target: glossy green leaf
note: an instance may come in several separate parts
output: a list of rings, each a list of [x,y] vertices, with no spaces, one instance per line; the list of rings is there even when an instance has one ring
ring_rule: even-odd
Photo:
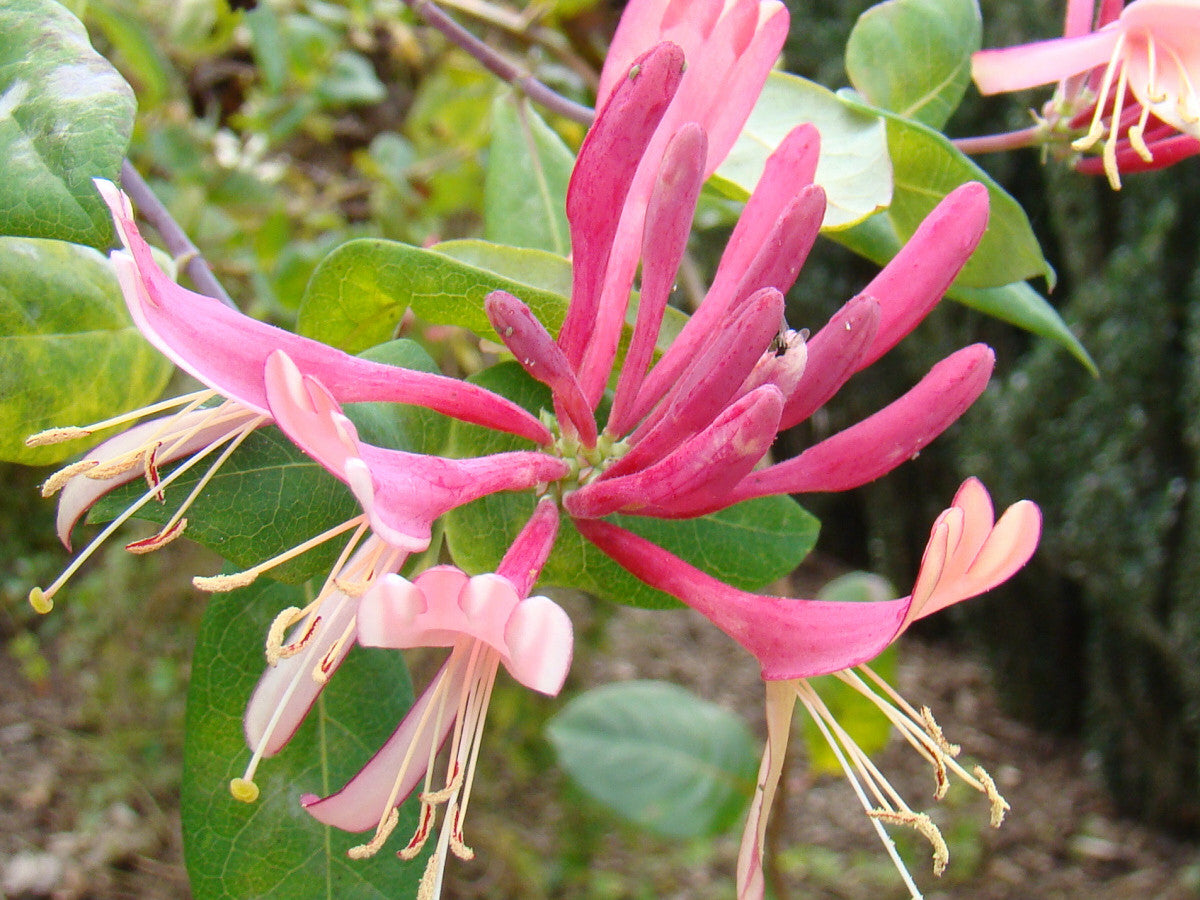
[[[264,668],[263,645],[271,621],[283,608],[306,604],[302,589],[265,582],[232,593],[214,596],[205,612],[194,654],[188,700],[181,804],[185,858],[195,900],[266,900],[374,900],[415,896],[424,861],[401,862],[388,847],[371,859],[354,861],[345,852],[369,836],[349,834],[323,826],[303,812],[299,800],[306,793],[325,795],[339,789],[382,745],[413,701],[412,687],[400,653],[355,647],[330,681],[300,729],[280,754],[262,762],[254,779],[261,793],[254,805],[235,801],[229,791],[230,778],[241,776],[250,758],[241,721],[248,700]],[[416,824],[416,804],[404,806],[391,849],[401,847]]]
[[[1043,275],[1053,289],[1056,274],[1042,254],[1037,238],[1022,207],[982,169],[960,151],[942,134],[917,122],[884,110],[875,111],[887,121],[887,143],[893,169],[894,193],[886,214],[899,237],[906,240],[914,233],[925,217],[949,192],[969,181],[978,181],[988,189],[990,206],[987,230],[974,253],[955,281],[956,286],[972,288],[997,287]],[[838,95],[849,104],[865,111],[872,109],[850,91]]]
[[[891,734],[891,723],[880,712],[876,705],[833,675],[808,679],[836,720],[868,756],[881,752],[886,746]],[[894,589],[887,581],[879,576],[863,572],[852,572],[838,578],[826,585],[817,595],[817,599],[841,602],[870,602],[891,600],[896,596]],[[806,712],[804,716],[803,734],[807,750],[810,771],[816,774],[843,774],[841,765],[816,724]],[[897,655],[894,644],[868,663],[876,673],[891,684],[895,683]]]
[[[80,441],[35,448],[24,446],[26,435],[53,427],[91,424],[156,400],[170,376],[172,365],[143,338],[132,324],[115,276],[106,258],[91,248],[57,241],[0,237],[0,459],[34,465],[55,463],[80,451]]]
[[[503,289],[520,297],[552,332],[559,328],[566,311],[566,298],[461,262],[436,251],[378,239],[358,239],[339,246],[321,262],[312,276],[299,310],[298,332],[354,353],[391,339],[406,309],[431,322],[457,325],[499,341],[483,312],[483,300],[492,290]]]
[[[231,455],[189,508],[186,535],[244,568],[262,562],[360,513],[360,507],[346,486],[301,452],[274,426],[257,430]],[[421,408],[397,404],[356,404],[346,408],[365,440],[394,448],[423,452],[439,452],[445,444],[449,420]],[[293,584],[326,573],[344,545],[345,538],[330,541],[271,571],[272,578]],[[207,470],[203,462],[168,488],[165,504],[149,503],[137,516],[157,524],[165,523]],[[435,366],[427,354],[411,341],[397,341],[375,350],[371,355],[379,361],[432,371]],[[136,483],[120,488],[100,501],[93,509],[88,521],[105,521],[118,515],[145,491],[144,484]]]
[[[570,235],[565,206],[566,191],[574,164],[574,156],[561,139],[538,115],[522,96],[510,95],[497,98],[492,107],[492,136],[488,160],[484,199],[484,236],[489,240],[513,246],[535,248],[566,256],[570,253]]]
[[[612,516],[611,520],[662,546],[714,576],[744,589],[758,589],[792,571],[814,546],[819,526],[815,519],[785,495],[749,501],[707,516],[684,520],[664,520],[635,516]],[[565,518],[552,554],[542,572],[541,583],[579,589],[614,602],[650,608],[679,606],[674,598],[646,586],[591,545]],[[532,512],[534,500],[531,494],[493,494],[455,510],[445,517],[447,541],[455,562],[466,570],[479,572],[493,570]],[[548,392],[513,363],[497,365],[472,379],[533,411],[552,408]],[[451,455],[457,457],[481,455],[529,446],[506,435],[457,422],[451,426]]]
[[[999,287],[982,289],[965,288],[954,283],[948,291],[946,297],[1060,344],[1091,372],[1096,373],[1096,367],[1086,350],[1049,302],[1024,281]],[[882,266],[895,255],[902,243],[886,212],[882,212],[851,228],[831,235],[836,240],[854,251]]]
[[[853,87],[873,105],[893,112],[940,130],[957,107],[970,83],[970,55],[981,48],[982,26],[977,0],[885,0],[860,15],[846,46],[846,69]]]
[[[91,180],[97,176],[116,180],[131,135],[136,105],[132,90],[106,60],[92,49],[84,25],[54,0],[6,0],[0,6],[0,156],[4,161],[4,177],[0,181],[0,234],[68,240],[104,249],[113,237],[110,217]]]
[[[546,731],[557,752],[560,765],[591,796],[633,822],[668,836],[681,838],[717,835],[729,829],[740,817],[753,793],[758,762],[755,742],[743,721],[736,715],[671,683],[637,680],[603,686],[577,696],[552,719]]]
[[[851,108],[835,94],[812,82],[788,73],[772,72],[737,142],[715,176],[714,185],[732,199],[746,199],[760,178],[767,158],[792,129],[804,123],[813,123],[821,133],[821,153],[815,181],[825,189],[828,203],[824,225],[825,229],[839,229],[854,223],[891,203],[892,191],[885,127],[877,116]]]

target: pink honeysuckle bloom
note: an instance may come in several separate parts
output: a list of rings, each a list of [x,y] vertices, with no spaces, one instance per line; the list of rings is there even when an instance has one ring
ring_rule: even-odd
[[[1079,167],[1084,171],[1104,170],[1114,189],[1120,189],[1120,169],[1157,168],[1200,151],[1200,97],[1196,92],[1200,70],[1200,4],[1193,0],[1134,0],[1123,7],[1118,0],[1103,0],[1092,24],[1094,0],[1070,0],[1063,37],[1005,49],[980,51],[972,57],[973,76],[982,94],[992,94],[1059,82],[1057,93],[1043,112],[1042,121],[1049,132],[1069,132],[1087,126],[1086,133],[1072,142],[1072,149],[1085,152],[1103,139],[1102,160]]]
[[[715,171],[728,153],[750,113],[787,36],[789,18],[784,5],[776,0],[635,0],[626,7],[602,72],[596,107],[601,113],[623,93],[619,88],[634,70],[636,78],[659,75],[639,69],[639,59],[652,46],[667,41],[680,49],[688,61],[687,69],[670,75],[678,82],[657,125],[645,134],[624,128],[622,120],[633,118],[620,101],[609,115],[611,128],[594,128],[580,153],[603,159],[608,151],[607,133],[617,131],[618,140],[645,142],[633,169],[611,183],[618,186],[607,206],[596,204],[597,165],[592,164],[587,179],[573,179],[567,198],[575,260],[590,275],[603,272],[600,281],[575,285],[579,303],[573,303],[558,339],[570,362],[580,367],[580,385],[594,408],[602,393],[615,352],[647,222],[647,210],[661,162],[674,135],[687,123],[696,123],[708,136],[701,167],[702,181]],[[580,237],[610,227],[616,240],[600,238],[583,248]]]
[[[418,855],[432,830],[438,805],[446,805],[437,845],[422,880],[420,897],[440,897],[443,869],[449,852],[467,860],[473,857],[462,830],[475,772],[483,724],[496,674],[502,664],[520,684],[551,697],[559,692],[569,669],[573,649],[572,626],[566,613],[548,597],[528,596],[553,545],[558,525],[557,505],[548,498],[542,500],[495,573],[471,577],[453,566],[437,566],[409,581],[395,574],[384,577],[363,597],[358,610],[357,640],[365,646],[394,648],[447,647],[451,651],[444,665],[383,747],[344,788],[323,800],[309,794],[301,800],[307,811],[324,824],[355,832],[376,828],[371,840],[348,851],[352,859],[369,856],[379,851],[398,821],[398,806],[424,781],[417,831],[398,855],[407,859]],[[449,737],[449,748],[441,776],[435,774],[436,758]],[[435,779],[440,778],[444,786],[435,789]]]
[[[799,700],[818,723],[915,899],[920,897],[882,825],[899,824],[915,828],[933,843],[935,870],[939,875],[949,859],[945,844],[929,816],[912,810],[840,727],[807,679],[832,673],[871,700],[934,767],[939,800],[947,790],[950,771],[989,798],[993,826],[998,826],[1008,807],[989,776],[979,766],[969,773],[954,761],[959,749],[947,743],[928,708],[916,711],[864,664],[884,650],[914,621],[993,588],[1011,576],[1031,558],[1041,534],[1040,510],[1028,500],[1016,503],[996,522],[987,489],[973,477],[962,484],[951,506],[936,519],[912,594],[900,599],[869,602],[837,602],[764,596],[737,590],[696,569],[661,548],[609,522],[577,521],[579,530],[609,556],[646,583],[672,595],[701,612],[758,659],[766,685],[768,740],[738,862],[738,895],[741,900],[763,897],[762,856],[767,819],[781,774],[795,701]]]
[[[63,489],[59,512],[59,536],[69,549],[71,528],[101,495],[144,476],[149,490],[82,552],[51,586],[31,590],[30,602],[38,612],[49,612],[55,593],[115,528],[153,498],[161,500],[165,486],[217,450],[221,451],[200,482],[201,488],[242,441],[256,428],[271,421],[264,379],[266,361],[274,351],[285,351],[303,373],[316,374],[339,402],[388,401],[420,405],[462,420],[511,433],[543,445],[550,441],[550,433],[539,420],[511,401],[462,380],[363,360],[243,315],[218,301],[178,286],[159,268],[135,224],[130,200],[109,181],[97,179],[95,185],[110,208],[123,248],[110,257],[133,320],[145,337],[181,368],[205,384],[207,389],[91,426],[54,429],[28,438],[31,445],[69,440],[177,407],[177,413],[133,427],[95,448],[85,458],[49,478],[42,491],[48,496]],[[200,488],[196,489],[159,533],[129,545],[131,552],[149,552],[179,536],[186,526],[185,512]],[[162,480],[158,466],[186,458],[186,462]],[[226,398],[221,404],[209,405],[218,396]]]
[[[429,546],[432,522],[449,510],[491,493],[523,490],[563,478],[570,468],[561,458],[533,451],[516,451],[469,459],[453,459],[379,448],[360,441],[355,427],[319,378],[304,374],[284,351],[276,350],[267,360],[265,381],[268,404],[276,424],[307,454],[351,487],[359,501],[374,533],[387,544],[406,552],[420,552]]]

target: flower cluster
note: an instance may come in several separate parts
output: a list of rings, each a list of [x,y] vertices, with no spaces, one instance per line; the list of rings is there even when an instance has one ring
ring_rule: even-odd
[[[614,513],[670,519],[701,516],[759,496],[854,489],[911,458],[958,418],[985,388],[995,360],[989,347],[975,344],[951,354],[891,405],[781,463],[766,460],[777,433],[809,418],[853,376],[892,348],[933,309],[984,233],[988,206],[985,188],[970,183],[947,196],[879,275],[812,336],[784,327],[784,299],[821,227],[826,195],[814,181],[820,137],[811,125],[792,130],[773,153],[729,241],[708,293],[670,347],[657,358],[655,348],[702,184],[721,162],[747,118],[787,30],[787,13],[778,2],[649,0],[630,4],[602,78],[598,116],[582,145],[567,194],[574,284],[560,333],[552,335],[519,297],[495,291],[484,304],[495,331],[528,374],[550,388],[553,408],[539,418],[497,394],[458,380],[365,361],[256,321],[173,283],[156,265],[125,197],[111,183],[98,183],[125,247],[111,257],[136,324],[156,346],[208,388],[178,401],[178,412],[134,426],[48,481],[47,494],[62,489],[58,530],[65,544],[82,513],[114,487],[145,477],[147,492],[118,522],[160,494],[180,473],[217,453],[208,477],[251,431],[271,422],[354,493],[362,513],[284,555],[237,574],[196,580],[209,591],[236,588],[317,542],[350,534],[340,558],[310,606],[281,612],[266,638],[268,667],[248,706],[244,727],[253,758],[232,794],[252,803],[256,766],[284,746],[354,643],[386,648],[448,647],[444,665],[377,755],[340,792],[302,802],[317,820],[351,831],[375,831],[351,856],[367,856],[381,849],[397,823],[397,806],[415,791],[421,803],[419,825],[400,856],[419,854],[444,806],[441,829],[422,884],[422,896],[438,896],[448,854],[472,856],[462,832],[488,700],[500,665],[523,685],[552,696],[562,687],[572,656],[572,624],[555,602],[532,593],[565,514],[587,540],[643,581],[698,609],[758,658],[766,684],[770,735],[739,865],[739,896],[762,896],[762,839],[797,698],[824,728],[874,822],[911,825],[931,837],[940,866],[945,851],[929,819],[911,810],[832,719],[806,679],[833,672],[870,695],[935,769],[941,789],[950,770],[987,795],[997,816],[1004,806],[986,773],[962,770],[928,712],[917,713],[866,670],[870,684],[852,671],[886,647],[915,619],[992,588],[1026,562],[1036,545],[1041,521],[1033,504],[1019,503],[994,524],[990,500],[979,482],[968,481],[936,524],[913,593],[893,601],[858,604],[769,597],[738,591],[607,520]],[[470,574],[443,564],[405,579],[398,573],[408,557],[429,547],[433,523],[448,510],[499,491],[532,491],[541,499],[495,573]],[[523,439],[530,448],[469,459],[443,458],[374,446],[361,438],[342,406],[366,400],[413,404]],[[167,526],[130,550],[153,550],[184,531],[190,497]],[[638,270],[640,298],[627,352],[616,367],[618,343]],[[44,611],[72,568],[55,584],[30,596]],[[596,413],[613,383],[605,419]],[[38,441],[79,434],[65,429]],[[180,461],[169,477],[159,467]]]

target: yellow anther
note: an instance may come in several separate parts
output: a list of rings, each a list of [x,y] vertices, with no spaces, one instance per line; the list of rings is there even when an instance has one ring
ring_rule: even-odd
[[[250,585],[257,577],[257,573],[253,569],[242,572],[225,575],[205,576],[196,576],[191,580],[195,588],[206,592],[227,592]]]
[[[922,725],[925,731],[943,753],[952,758],[956,758],[961,753],[961,746],[951,743],[946,739],[931,710],[928,706],[922,706],[920,712]]]
[[[53,474],[42,484],[40,490],[42,498],[49,498],[58,492],[71,480],[77,476],[94,468],[99,464],[97,459],[85,459],[69,465]]]
[[[139,466],[142,458],[140,452],[136,451],[121,455],[98,465],[87,473],[88,478],[96,480],[103,480],[119,476]]]
[[[458,792],[462,785],[463,781],[463,774],[459,770],[452,779],[447,783],[445,787],[437,791],[424,791],[420,793],[419,798],[422,803],[433,805],[446,802]]]
[[[442,864],[439,853],[434,853],[429,858],[419,884],[416,900],[434,900],[436,887]]]
[[[235,800],[245,803],[254,803],[259,797],[259,788],[253,781],[240,777],[236,777],[231,780],[229,785],[231,794]]]
[[[26,446],[31,448],[59,443],[91,435],[93,431],[80,427],[70,426],[66,427],[49,429],[27,436],[24,442]]]
[[[53,602],[51,598],[46,595],[42,588],[38,587],[33,587],[29,594],[29,602],[34,611],[43,615],[49,613],[53,608]]]
[[[347,855],[352,859],[359,860],[371,857],[379,851],[397,825],[399,816],[398,808],[393,807],[386,817],[381,821],[374,836],[367,843],[355,846],[347,850]]]
[[[157,550],[176,539],[185,531],[188,521],[186,517],[180,519],[165,529],[148,538],[126,544],[125,549],[129,552],[135,554],[145,554]]]
[[[268,665],[275,666],[284,655],[284,638],[286,631],[299,621],[304,611],[297,607],[288,607],[281,611],[275,618],[270,626],[266,640],[265,654]],[[311,629],[298,642],[297,650],[308,641],[312,634]]]
[[[999,792],[991,776],[980,766],[974,766],[973,772],[990,804],[990,823],[993,828],[998,828],[1003,823],[1006,813],[1011,809],[1010,805]]]
[[[913,812],[908,810],[898,811],[876,809],[868,812],[868,817],[892,824],[902,825],[912,828],[924,837],[931,845],[933,853],[933,870],[935,875],[942,876],[949,862],[949,852],[948,847],[940,831],[927,814]]]

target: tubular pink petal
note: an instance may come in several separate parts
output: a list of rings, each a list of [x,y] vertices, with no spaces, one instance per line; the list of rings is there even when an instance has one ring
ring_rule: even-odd
[[[820,230],[826,206],[825,191],[818,185],[808,185],[785,207],[753,259],[744,271],[732,296],[739,299],[765,287],[773,287],[784,293],[792,287]]]
[[[693,567],[667,551],[622,528],[603,521],[586,519],[574,521],[577,529],[607,555],[644,582],[675,597],[700,612],[758,659],[765,680],[782,680],[827,674],[865,662],[886,648],[900,630],[910,598],[862,603],[807,600],[764,596],[737,590]]]
[[[597,518],[618,511],[669,518],[693,515],[726,505],[721,501],[732,486],[738,483],[769,450],[776,434],[783,401],[782,394],[772,385],[764,385],[741,398],[720,414],[710,426],[683,443],[659,462],[626,476],[593,482],[568,495],[563,504],[571,516]]]
[[[559,516],[557,503],[550,497],[543,497],[538,503],[533,514],[507,552],[497,568],[497,574],[508,579],[521,597],[527,597],[536,583],[542,569],[552,550],[559,529]]]
[[[973,345],[957,352],[934,366],[921,381],[903,396],[873,415],[820,442],[792,459],[751,474],[735,492],[739,500],[779,493],[798,493],[848,490],[878,478],[915,455],[963,414],[986,387],[994,364],[994,353],[984,345]]]
[[[562,411],[585,446],[594,447],[597,436],[594,417],[572,368],[565,355],[527,305],[509,293],[497,289],[485,298],[485,312],[504,343],[513,353],[517,361],[530,376],[551,388],[556,408]]]
[[[317,375],[343,403],[374,400],[416,404],[468,422],[519,435],[540,444],[549,443],[551,435],[536,418],[512,402],[473,385],[452,378],[361,360],[328,346],[244,316],[220,302],[177,285],[159,269],[133,221],[127,198],[109,182],[95,181],[109,207],[128,252],[115,252],[111,257],[134,322],[152,344],[184,370],[223,395],[260,414],[268,412],[263,377],[267,357],[275,350],[284,350],[304,373]]]
[[[703,165],[707,144],[706,136],[698,125],[689,123],[673,136],[660,167],[647,210],[642,251],[643,266],[641,288],[636,324],[630,346],[620,373],[607,429],[613,435],[625,434],[635,423],[627,419],[628,409],[635,399],[652,357],[663,316],[690,233],[691,220],[703,181]]]
[[[1118,170],[1122,172],[1140,172],[1156,170],[1170,166],[1184,159],[1200,154],[1200,140],[1187,134],[1172,134],[1172,136],[1149,143],[1149,148],[1152,152],[1152,159],[1147,162],[1125,141],[1120,142],[1116,151],[1115,160]],[[1082,174],[1093,175],[1105,175],[1102,157],[1096,156],[1084,156],[1074,163],[1074,169]]]
[[[425,776],[428,762],[433,751],[444,743],[454,723],[454,715],[427,716],[426,711],[441,691],[455,697],[460,692],[468,674],[465,666],[450,667],[448,662],[441,669],[384,745],[358,773],[339,792],[322,799],[312,795],[304,795],[300,801],[306,811],[323,824],[354,832],[361,832],[375,827],[388,811],[387,799],[397,787],[395,805],[406,799]],[[403,769],[403,776],[397,785],[397,776]]]
[[[632,449],[605,472],[603,478],[615,477],[645,468],[711,422],[737,393],[772,340],[778,335],[783,313],[783,297],[774,289],[763,289],[734,309],[726,322],[678,380],[673,390],[630,437]]]
[[[573,653],[573,631],[570,619],[566,612],[554,602],[544,596],[532,596],[520,602],[513,611],[505,627],[504,636],[506,649],[505,666],[515,679],[524,686],[550,696],[558,695],[569,671]]]
[[[792,130],[768,159],[765,170],[740,217],[723,254],[711,288],[698,309],[648,376],[640,392],[637,409],[629,416],[630,422],[641,418],[672,385],[694,357],[698,344],[708,338],[727,314],[730,307],[744,296],[737,293],[747,271],[758,256],[787,208],[813,179],[820,149],[819,134],[812,125],[804,125]]]
[[[683,52],[674,44],[660,44],[643,54],[600,111],[581,148],[568,189],[567,208],[573,248],[573,280],[571,301],[558,341],[570,363],[578,369],[600,312],[600,297],[605,285],[620,215],[642,156],[679,84],[683,68]]]
[[[1093,28],[1096,4],[1095,0],[1068,0],[1064,20],[1064,29],[1063,36],[1067,38],[1077,37],[1091,32]]]
[[[1020,90],[1063,80],[1105,64],[1115,48],[1120,32],[1116,27],[1108,27],[1095,32],[1069,38],[1059,38],[1022,45],[1010,48],[978,51],[971,56],[972,76],[980,92],[985,95]]]
[[[870,350],[860,362],[859,369],[864,368],[882,356],[915,328],[936,305],[982,238],[988,220],[988,197],[986,187],[976,182],[969,182],[951,191],[927,216],[906,244],[860,294],[878,300],[881,310],[880,323]]]
[[[880,312],[879,304],[870,297],[860,296],[847,302],[807,344],[808,360],[799,383],[788,397],[781,419],[781,429],[789,428],[805,420],[828,401],[854,373],[860,370],[862,358],[871,346],[879,324]]]

